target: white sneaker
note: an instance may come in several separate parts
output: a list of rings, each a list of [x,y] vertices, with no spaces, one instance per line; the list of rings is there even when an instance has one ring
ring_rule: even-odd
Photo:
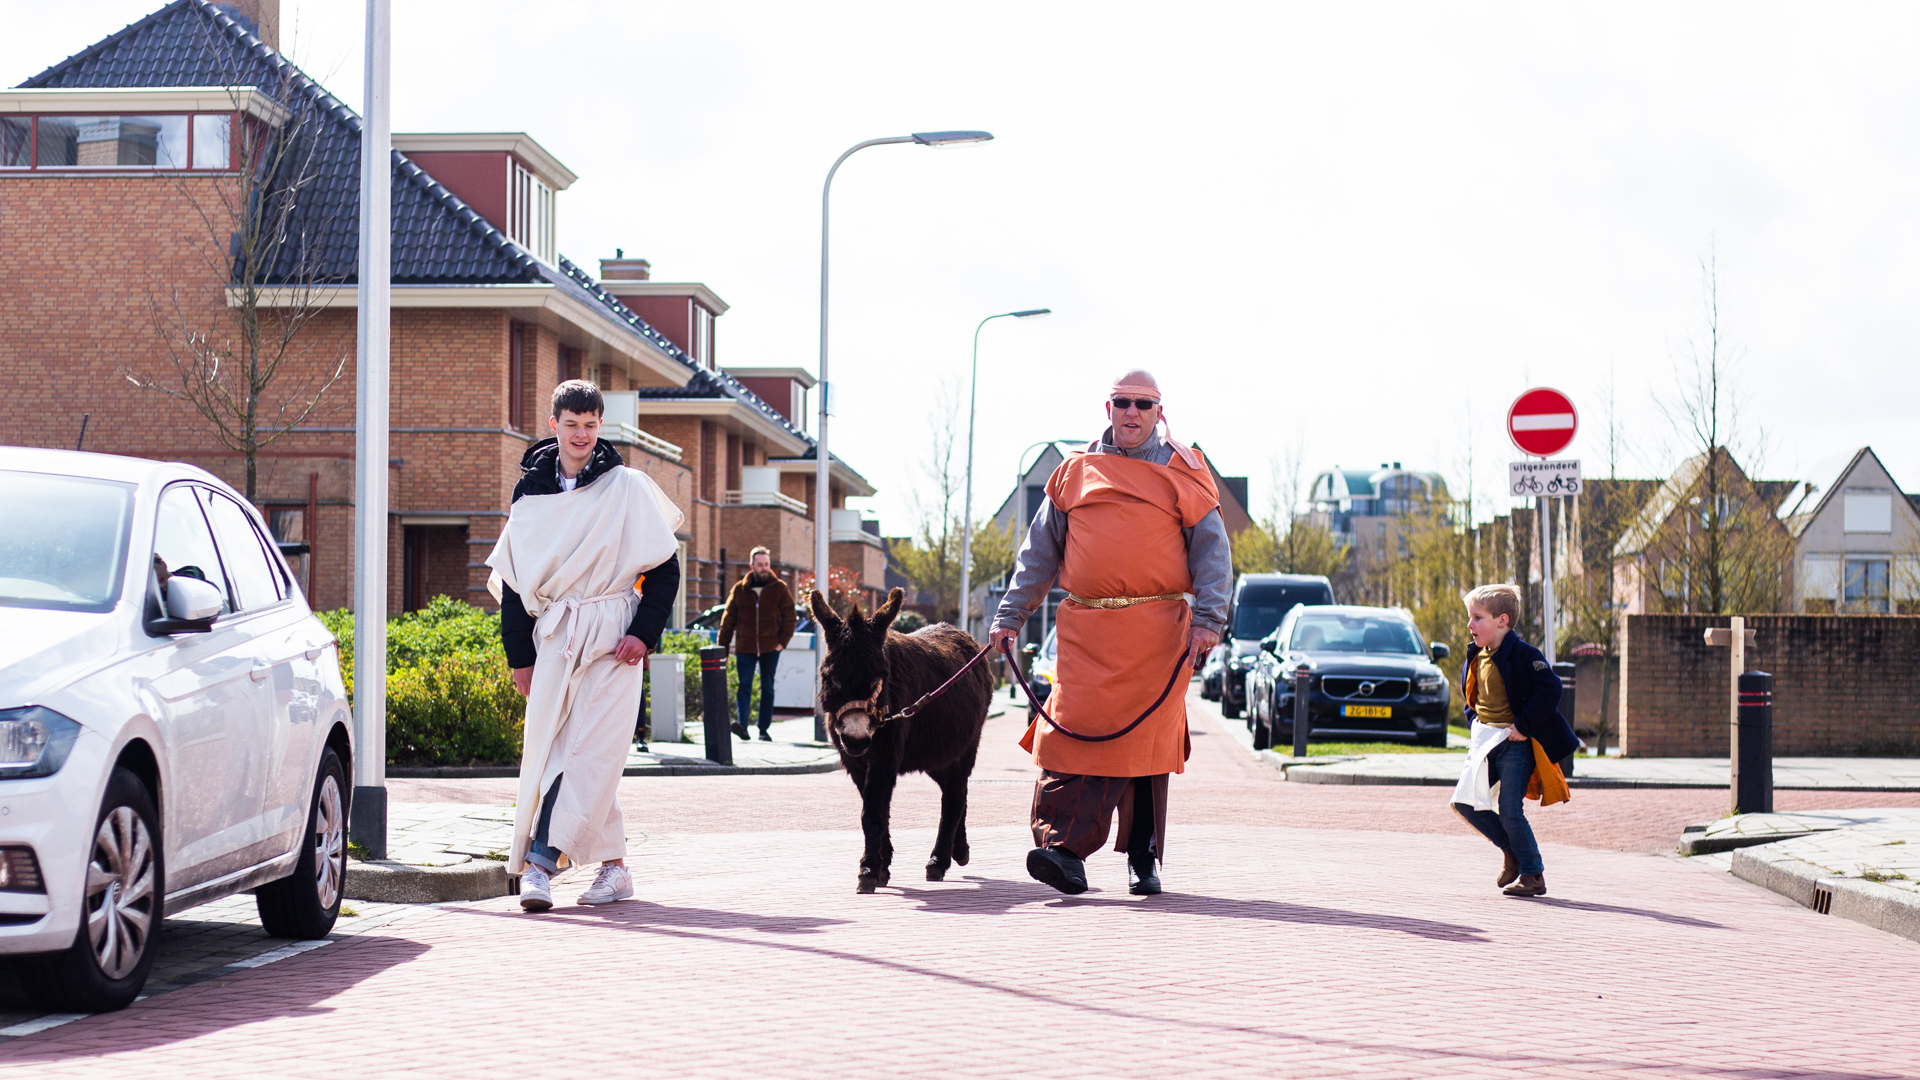
[[[550,875],[545,869],[533,864],[528,864],[520,878],[520,902],[523,910],[530,912],[545,912],[553,906]]]
[[[600,905],[632,897],[634,892],[630,872],[622,865],[603,865],[599,869],[592,885],[577,898],[577,903],[583,905]]]

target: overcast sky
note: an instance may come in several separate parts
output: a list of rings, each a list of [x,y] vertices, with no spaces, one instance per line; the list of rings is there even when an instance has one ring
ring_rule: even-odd
[[[996,141],[960,149],[877,147],[852,158],[835,184],[832,371],[840,414],[833,448],[882,489],[874,505],[889,533],[909,531],[908,498],[941,379],[964,380],[975,322],[993,312],[1049,305],[1053,318],[991,323],[982,339],[976,504],[989,512],[1009,488],[1017,454],[1031,441],[1096,435],[1109,377],[1136,364],[1160,375],[1177,438],[1201,443],[1224,473],[1252,476],[1256,513],[1269,497],[1271,460],[1303,446],[1306,470],[1397,461],[1473,481],[1485,505],[1505,481],[1505,406],[1531,384],[1565,389],[1582,409],[1583,432],[1568,453],[1603,475],[1608,384],[1627,444],[1624,474],[1665,475],[1680,447],[1658,406],[1703,324],[1700,262],[1718,248],[1723,339],[1734,345],[1748,446],[1765,443],[1764,475],[1828,482],[1849,453],[1869,442],[1908,489],[1920,489],[1920,426],[1914,423],[1920,277],[1920,66],[1912,59],[1920,7],[1886,4],[1066,4],[394,2],[393,121],[396,131],[527,131],[582,177],[559,201],[560,251],[589,268],[617,247],[652,260],[656,279],[704,281],[733,306],[718,326],[721,364],[814,366],[817,358],[820,182],[836,155],[858,140],[919,130],[986,128]],[[157,7],[158,2],[0,0],[0,80],[10,86]],[[363,6],[343,0],[284,0],[286,51],[346,102],[360,106]]]

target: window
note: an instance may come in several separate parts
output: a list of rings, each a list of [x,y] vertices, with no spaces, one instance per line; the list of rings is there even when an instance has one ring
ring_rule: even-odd
[[[0,606],[98,612],[112,610],[120,592],[127,536],[133,508],[133,489],[120,483],[32,473],[0,471],[0,505],[7,509],[0,517]]]
[[[508,166],[508,219],[506,233],[511,239],[537,258],[550,263],[555,262],[554,209],[554,191],[518,162],[509,157]]]
[[[525,425],[523,397],[525,370],[527,327],[521,324],[510,324],[509,347],[509,360],[507,376],[507,422],[509,427],[516,431],[523,430]]]
[[[1324,652],[1387,653],[1425,655],[1426,651],[1410,625],[1397,618],[1330,614],[1304,614],[1294,624],[1290,648],[1297,651]]]
[[[234,594],[232,598],[241,610],[251,610],[276,603],[284,597],[283,583],[269,558],[265,545],[246,512],[234,501],[222,495],[209,491],[203,493],[222,559]]]
[[[158,507],[155,540],[155,570],[166,574],[200,579],[215,587],[223,597],[222,613],[232,612],[231,592],[202,509],[191,485],[177,484],[165,490]]]
[[[274,506],[266,510],[271,538],[283,557],[288,561],[296,578],[309,593],[312,587],[311,572],[312,558],[311,541],[308,535],[305,506]]]
[[[61,169],[231,169],[231,114],[119,114],[16,116],[0,119],[0,168]]]
[[[559,348],[558,371],[558,380],[562,382],[580,379],[582,367],[579,350],[563,346]]]
[[[1236,599],[1232,620],[1231,637],[1248,640],[1263,638],[1274,631],[1287,613],[1300,604],[1331,604],[1331,592],[1325,585],[1251,585],[1244,588]]]
[[[714,315],[697,302],[689,298],[689,354],[694,361],[710,368],[714,366],[713,345]]]
[[[1847,533],[1890,533],[1892,525],[1892,496],[1888,494],[1844,494],[1843,499],[1843,531]]]
[[[1890,564],[1887,559],[1853,559],[1846,562],[1844,589],[1844,604],[1849,612],[1884,613],[1888,611]]]

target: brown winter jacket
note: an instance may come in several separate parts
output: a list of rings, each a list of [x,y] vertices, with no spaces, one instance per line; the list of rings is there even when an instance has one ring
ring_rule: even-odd
[[[795,603],[790,588],[775,574],[757,594],[747,578],[743,577],[731,590],[718,632],[717,644],[723,648],[733,644],[737,653],[758,655],[784,648],[794,633],[797,622]]]

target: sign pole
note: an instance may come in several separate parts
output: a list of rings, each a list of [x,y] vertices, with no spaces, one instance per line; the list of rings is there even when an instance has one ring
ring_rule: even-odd
[[[1510,493],[1517,497],[1534,493],[1538,524],[1542,619],[1540,647],[1548,664],[1555,662],[1557,617],[1554,575],[1552,511],[1557,495],[1578,495],[1580,487],[1579,461],[1548,461],[1571,443],[1578,428],[1578,412],[1568,396],[1552,388],[1536,387],[1520,395],[1508,409],[1507,432],[1517,448],[1537,461],[1513,463],[1510,469]]]
[[[1543,495],[1536,498],[1540,537],[1540,561],[1542,577],[1542,641],[1539,645],[1549,666],[1555,661],[1555,641],[1556,601],[1553,572],[1552,528],[1550,520],[1552,497]]]

